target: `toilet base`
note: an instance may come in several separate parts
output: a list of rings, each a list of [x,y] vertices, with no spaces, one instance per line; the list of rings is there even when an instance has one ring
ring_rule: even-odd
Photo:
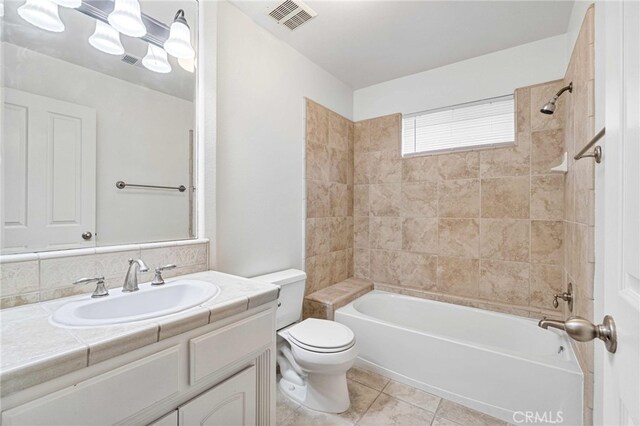
[[[284,378],[280,378],[279,386],[283,394],[295,402],[313,410],[329,413],[341,413],[348,410],[350,406],[350,402],[345,373],[336,375],[310,374],[304,381],[304,385],[300,385],[292,382]]]

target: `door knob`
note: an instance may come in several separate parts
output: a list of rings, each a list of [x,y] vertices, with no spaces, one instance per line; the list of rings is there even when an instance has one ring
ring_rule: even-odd
[[[85,231],[87,232],[82,233],[82,235],[81,235],[84,240],[89,240],[91,239],[93,235],[90,231]]]

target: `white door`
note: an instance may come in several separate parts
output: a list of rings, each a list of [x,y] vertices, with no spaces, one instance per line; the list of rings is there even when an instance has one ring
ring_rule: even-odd
[[[248,426],[256,424],[256,368],[253,366],[246,369],[182,406],[178,408],[180,426],[194,426],[198,425],[209,426]]]
[[[95,220],[96,142],[96,113],[94,109],[12,89],[5,88],[2,145],[2,219],[3,225],[2,252],[24,252],[94,246]]]
[[[618,341],[617,351],[613,354],[606,352],[602,344],[596,341],[596,362],[594,423],[609,425],[640,425],[640,23],[640,1],[599,2],[604,15],[605,110],[606,138],[602,143],[603,163],[597,166],[597,187],[599,211],[596,224],[596,267],[603,270],[597,271],[596,320],[610,314],[616,322]]]

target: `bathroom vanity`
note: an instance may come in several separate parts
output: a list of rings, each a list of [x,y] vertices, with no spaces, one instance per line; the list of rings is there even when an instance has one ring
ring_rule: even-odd
[[[143,424],[166,425],[221,424],[266,425],[275,424],[275,317],[279,287],[268,284],[211,271],[175,278],[206,281],[220,288],[215,297],[183,312],[138,322],[79,328],[63,327],[52,322],[52,314],[65,303],[86,299],[88,295],[4,310],[0,313],[3,339],[0,378],[2,382],[2,425],[68,425]],[[174,280],[167,280],[166,287]]]

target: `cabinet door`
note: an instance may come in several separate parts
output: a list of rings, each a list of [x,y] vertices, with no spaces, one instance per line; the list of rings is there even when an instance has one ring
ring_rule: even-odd
[[[256,424],[256,369],[253,365],[192,400],[178,409],[180,426],[193,426],[197,425],[210,426],[250,426]]]

